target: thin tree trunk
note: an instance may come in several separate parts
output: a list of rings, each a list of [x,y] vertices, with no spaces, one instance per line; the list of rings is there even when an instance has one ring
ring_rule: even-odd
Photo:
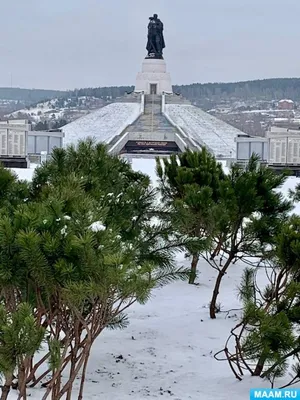
[[[218,256],[221,250],[222,243],[223,243],[220,237],[219,240],[219,241],[216,247],[211,255],[211,260],[212,260],[217,256]]]
[[[22,399],[25,400],[26,400],[27,397],[26,392],[26,375],[25,371],[26,371],[24,363],[26,362],[24,360],[20,366],[19,365],[18,382],[19,395],[18,400]]]
[[[61,376],[62,370],[66,367],[66,363],[63,367],[63,364],[61,364],[61,365],[56,371],[54,375],[50,381],[46,391],[43,397],[42,396],[42,400],[46,400],[50,394],[55,383],[55,381],[60,374]],[[68,348],[68,340],[66,339],[65,349],[64,350],[61,359],[63,360],[65,359]]]
[[[49,358],[50,354],[51,353],[47,353],[39,362],[37,362],[34,366],[32,365],[29,376],[28,377],[26,380],[27,385],[28,384],[32,381],[33,381],[32,385],[30,385],[30,387],[34,387],[36,385],[37,379],[35,378],[35,374],[38,369],[41,365],[45,363],[45,361]]]
[[[78,400],[82,400],[83,399],[83,395],[84,385],[86,377],[86,372],[89,359],[90,353],[90,351],[89,351],[86,356],[84,363],[82,375],[81,380],[80,389],[79,393]]]
[[[72,351],[71,359],[71,363],[69,375],[69,380],[71,379],[74,373],[78,359],[78,355],[79,349],[80,347],[78,343],[76,343],[73,350]],[[71,400],[71,396],[72,394],[70,389],[67,393],[66,398],[66,400]],[[58,391],[57,396],[59,393]]]
[[[260,357],[257,364],[255,369],[253,373],[253,376],[260,376],[263,370],[266,359],[266,355],[263,353]]]
[[[189,284],[194,284],[195,282],[196,276],[197,266],[199,259],[199,255],[195,255],[195,253],[192,258],[190,274],[189,279]]]
[[[47,369],[43,374],[39,376],[35,382],[30,386],[31,388],[35,386],[47,375],[51,372],[51,369]],[[70,356],[69,356],[65,358],[62,368],[61,367],[60,371],[61,376],[64,370],[67,366],[71,358]],[[48,386],[52,381],[52,379],[51,379],[47,382],[45,382],[40,385],[43,387],[48,387]]]
[[[55,379],[54,384],[52,390],[52,400],[56,400],[59,392],[60,391],[61,379],[61,372],[58,377]]]
[[[268,305],[265,308],[265,310],[268,310],[273,300],[276,299],[276,302],[279,302],[279,297],[280,283],[283,278],[284,274],[284,270],[281,270],[278,275],[276,282],[275,290],[274,291]],[[253,376],[261,376],[265,363],[266,359],[266,355],[264,350],[259,358],[253,373]]]
[[[50,368],[47,370],[36,379],[35,378],[34,382],[28,387],[33,388],[46,376],[51,372],[51,369]],[[46,387],[48,385],[43,386],[43,385],[42,383],[42,387]]]
[[[68,394],[72,392],[73,384],[75,379],[83,365],[85,361],[87,354],[89,354],[92,344],[92,342],[87,342],[86,347],[83,351],[81,358],[76,366],[75,370],[74,370],[72,375],[67,382],[60,392],[58,397],[57,400],[61,399],[65,394]]]
[[[212,297],[210,304],[210,317],[211,319],[215,319],[216,317],[216,308],[217,300],[221,283],[222,279],[231,263],[234,257],[230,255],[225,264],[223,268],[219,271],[215,284]]]
[[[10,385],[6,385],[6,384],[2,387],[2,391],[1,400],[5,400],[8,399],[8,396],[10,392],[11,388],[11,386]]]
[[[8,377],[7,375],[6,378],[4,385],[2,387],[2,391],[1,398],[0,400],[5,400],[7,399],[10,392],[13,380],[13,376],[11,373]]]

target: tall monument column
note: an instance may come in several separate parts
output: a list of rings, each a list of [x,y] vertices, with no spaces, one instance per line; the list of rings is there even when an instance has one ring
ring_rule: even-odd
[[[166,63],[163,57],[163,49],[165,48],[165,44],[163,32],[164,27],[162,21],[159,19],[157,14],[155,14],[149,18],[148,31],[147,44],[146,48],[148,53],[142,64],[142,71],[138,73],[136,81],[135,92],[143,92],[146,94],[156,94],[160,95],[164,92],[169,93],[173,93],[170,74],[166,71]]]

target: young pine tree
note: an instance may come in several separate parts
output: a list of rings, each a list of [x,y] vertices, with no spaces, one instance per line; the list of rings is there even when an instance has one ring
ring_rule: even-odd
[[[174,230],[185,236],[194,239],[187,244],[186,249],[188,254],[192,256],[189,284],[194,284],[196,276],[197,266],[200,254],[206,249],[211,238],[208,233],[208,225],[210,221],[210,215],[212,206],[217,203],[220,196],[221,184],[226,178],[221,165],[204,147],[200,152],[194,152],[189,150],[178,155],[172,155],[169,159],[157,160],[157,172],[160,182],[160,189],[163,201],[168,211],[166,215],[170,220]]]
[[[160,187],[164,202],[168,210],[168,216],[172,221],[175,230],[194,239],[186,248],[192,256],[192,262],[190,280],[191,284],[195,276],[195,270],[199,257],[203,258],[218,272],[210,304],[210,318],[216,318],[216,306],[222,279],[227,272],[229,267],[238,260],[261,257],[267,247],[271,244],[281,221],[285,219],[291,208],[290,202],[285,200],[276,190],[285,182],[285,175],[277,175],[271,170],[260,165],[257,158],[253,156],[245,169],[237,165],[232,166],[228,175],[223,174],[221,165],[216,162],[215,158],[204,149],[198,153],[188,152],[181,154],[177,159],[174,155],[170,161],[164,159],[163,166],[158,160],[156,169],[160,179]]]
[[[0,217],[0,285],[9,291],[3,290],[5,306],[8,307],[12,296],[20,302],[28,301],[35,311],[35,319],[37,326],[45,328],[48,334],[48,351],[42,359],[49,364],[48,369],[33,359],[32,366],[25,370],[26,384],[35,385],[48,373],[51,377],[44,385],[46,389],[43,400],[50,396],[56,400],[64,397],[68,400],[72,399],[73,384],[78,374],[82,374],[79,399],[83,398],[83,390],[87,365],[93,343],[105,328],[124,324],[124,313],[134,302],[145,303],[149,297],[152,289],[178,279],[187,279],[186,271],[176,267],[172,251],[179,244],[171,235],[170,228],[160,223],[153,223],[152,217],[156,212],[154,204],[155,192],[150,185],[149,178],[133,171],[127,163],[115,157],[110,157],[102,145],[95,145],[92,141],[80,142],[78,148],[55,149],[52,159],[38,168],[33,180],[28,201],[18,205],[10,212],[4,210]],[[61,379],[63,371],[68,371],[67,381]]]
[[[249,371],[251,375],[269,379],[272,385],[277,377],[283,377],[291,365],[295,375],[291,379],[285,386],[299,382],[299,362],[292,365],[294,356],[297,360],[300,349],[299,341],[300,307],[300,277],[299,273],[300,261],[300,217],[292,216],[281,222],[281,226],[266,254],[263,261],[267,269],[261,268],[256,270],[247,268],[244,272],[240,288],[240,295],[243,305],[243,315],[242,320],[233,331],[235,339],[235,353],[228,358],[232,370],[234,362],[236,366],[236,377],[243,367]],[[266,271],[266,279],[262,279],[262,271]],[[261,283],[266,281],[270,282],[266,285]]]
[[[269,247],[273,245],[275,236],[279,231],[282,223],[287,217],[292,207],[290,201],[284,199],[278,190],[286,180],[286,174],[277,175],[270,169],[259,164],[258,159],[253,156],[245,169],[237,165],[232,166],[225,182],[222,187],[219,203],[215,205],[211,214],[211,223],[214,227],[214,235],[213,246],[210,252],[212,256],[207,260],[218,273],[210,305],[210,315],[212,319],[216,317],[215,309],[222,279],[227,272],[229,267],[238,260],[249,262],[258,258],[262,258]],[[220,263],[216,263],[214,258],[216,247],[221,256]]]
[[[27,304],[23,303],[18,305],[14,312],[8,313],[3,305],[0,306],[0,372],[5,377],[5,381],[2,387],[2,393],[1,400],[7,399],[11,388],[13,384],[14,376],[18,375],[18,380],[19,398],[26,399],[26,370],[29,366],[32,357],[40,347],[46,331],[36,323],[32,308]]]

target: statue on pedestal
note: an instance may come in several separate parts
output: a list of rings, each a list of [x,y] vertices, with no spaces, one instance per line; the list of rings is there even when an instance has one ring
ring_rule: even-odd
[[[149,17],[148,32],[148,39],[146,48],[148,52],[148,56],[145,58],[163,59],[163,50],[165,47],[165,43],[164,39],[163,32],[164,27],[162,21],[159,19],[157,14],[154,14],[153,17]]]

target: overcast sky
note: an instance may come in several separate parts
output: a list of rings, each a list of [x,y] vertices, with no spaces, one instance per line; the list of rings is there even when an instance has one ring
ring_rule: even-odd
[[[136,75],[146,54],[146,41],[148,17],[157,12],[164,24],[166,46],[164,56],[174,84],[186,84],[196,82],[234,81],[274,77],[300,77],[300,0],[294,0],[27,0],[0,0],[0,86],[11,86],[11,79],[14,87],[68,89],[93,86],[134,85]]]

